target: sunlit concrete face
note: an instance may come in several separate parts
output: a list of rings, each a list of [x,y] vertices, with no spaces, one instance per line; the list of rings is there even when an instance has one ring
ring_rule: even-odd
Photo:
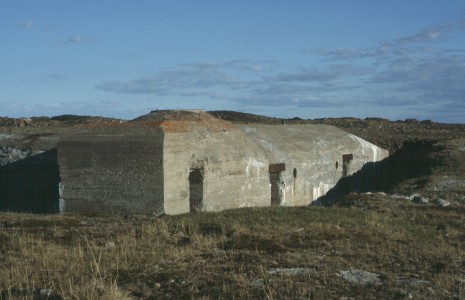
[[[240,125],[241,130],[254,142],[260,145],[265,153],[267,160],[261,163],[266,165],[285,164],[285,169],[279,171],[280,185],[280,205],[306,205],[322,196],[337,183],[340,178],[348,176],[361,169],[365,163],[378,161],[388,156],[388,151],[332,126],[322,125]],[[270,178],[274,177],[272,170],[270,170]]]
[[[202,111],[157,111],[110,130],[98,128],[64,137],[58,145],[58,158],[63,186],[63,196],[65,211],[76,211],[105,213],[120,212],[130,212],[179,214],[194,211],[218,211],[226,209],[255,206],[284,205],[307,205],[323,195],[342,178],[362,168],[365,163],[380,160],[388,156],[388,152],[366,141],[334,127],[323,125],[236,125],[216,118]]]

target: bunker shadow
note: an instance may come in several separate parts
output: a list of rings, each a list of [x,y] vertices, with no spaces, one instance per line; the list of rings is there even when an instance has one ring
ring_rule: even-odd
[[[418,178],[431,175],[433,166],[441,164],[441,157],[433,153],[444,149],[437,145],[435,141],[406,141],[402,147],[392,155],[379,162],[370,162],[365,164],[362,169],[351,175],[340,179],[336,185],[323,196],[313,203],[319,205],[330,205],[336,203],[340,197],[353,192],[361,193],[370,192],[383,192],[390,193],[400,183],[409,179]]]
[[[58,185],[60,181],[57,159],[57,150],[53,149],[0,167],[0,211],[34,213],[59,213],[59,196]]]

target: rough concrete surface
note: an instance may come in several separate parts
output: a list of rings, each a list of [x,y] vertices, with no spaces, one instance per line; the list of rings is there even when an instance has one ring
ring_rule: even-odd
[[[307,205],[325,194],[342,177],[348,176],[363,167],[365,163],[380,160],[388,156],[388,152],[362,139],[331,126],[323,125],[247,125],[237,126],[229,122],[218,119],[203,111],[157,111],[136,119],[129,123],[99,126],[84,134],[78,132],[62,137],[58,145],[58,162],[64,188],[65,211],[122,211],[137,212],[158,211],[163,207],[165,213],[176,214],[192,211],[213,211],[250,206],[269,206],[273,203],[279,205]],[[282,169],[272,170],[274,165],[280,165]]]

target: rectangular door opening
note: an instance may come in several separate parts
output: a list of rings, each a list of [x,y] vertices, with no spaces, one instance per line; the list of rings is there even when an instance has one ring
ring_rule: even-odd
[[[343,166],[342,177],[347,177],[349,173],[349,168],[350,164],[353,159],[353,154],[346,154],[342,155]]]
[[[286,171],[286,167],[285,163],[274,163],[276,164],[271,164],[269,165],[269,169],[271,189],[271,205],[279,205],[283,202],[285,185],[283,180],[282,179],[281,172]],[[297,176],[296,171],[295,172],[295,176]]]
[[[201,211],[203,206],[203,185],[204,173],[203,168],[196,168],[190,169],[189,176],[189,195],[190,211],[193,212]]]
[[[274,173],[270,173],[271,193],[271,205],[279,205],[282,203],[284,191],[284,183],[281,178],[281,172],[272,172]]]

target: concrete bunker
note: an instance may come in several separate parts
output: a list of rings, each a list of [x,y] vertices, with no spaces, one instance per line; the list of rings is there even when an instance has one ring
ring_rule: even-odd
[[[65,211],[93,213],[119,212],[179,214],[194,211],[215,211],[242,207],[280,205],[286,206],[307,205],[316,200],[334,187],[341,178],[359,170],[368,162],[374,162],[389,156],[387,151],[339,129],[329,125],[293,125],[235,124],[216,118],[202,110],[170,110],[166,111],[156,111],[123,124],[100,124],[95,128],[82,127],[82,131],[63,136],[58,143],[58,163],[62,181],[66,188],[61,192]],[[340,172],[333,164],[342,158],[343,164],[351,165]]]

